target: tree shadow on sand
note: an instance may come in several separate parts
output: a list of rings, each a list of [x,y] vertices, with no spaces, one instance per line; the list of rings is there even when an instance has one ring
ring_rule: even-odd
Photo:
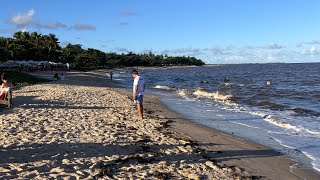
[[[26,108],[24,109],[35,108],[42,108],[61,109],[81,109],[85,110],[92,109],[97,109],[116,108],[124,108],[124,107],[104,106],[94,105],[96,106],[75,106],[71,104],[70,104],[66,101],[63,100],[59,101],[47,101],[37,100],[35,99],[39,96],[16,96],[15,98],[14,105],[15,107]]]
[[[150,141],[151,142],[117,142],[109,144],[93,143],[64,143],[34,144],[17,146],[1,147],[0,154],[0,166],[5,167],[10,163],[27,163],[43,161],[51,161],[56,163],[54,165],[38,166],[40,167],[33,166],[25,167],[22,172],[24,171],[37,170],[45,174],[50,172],[50,169],[57,167],[63,168],[64,172],[74,173],[77,171],[72,167],[80,165],[72,161],[73,160],[79,158],[98,158],[117,156],[118,158],[112,161],[101,161],[94,164],[88,160],[83,162],[83,164],[77,170],[85,170],[95,168],[99,170],[91,170],[93,171],[98,171],[97,175],[102,176],[106,175],[111,177],[111,173],[116,173],[122,167],[129,167],[135,164],[152,164],[164,161],[167,166],[174,165],[179,166],[181,162],[189,164],[196,163],[204,163],[209,160],[216,163],[216,159],[220,161],[223,160],[248,158],[257,157],[262,157],[277,156],[273,150],[241,150],[217,152],[210,152],[202,150],[194,146],[191,152],[165,153],[165,151],[180,147],[184,147],[191,144],[177,144],[173,145],[161,144],[156,144]],[[221,144],[199,144],[199,146],[212,146],[219,145]],[[70,160],[71,163],[67,164],[62,163],[66,160]],[[16,174],[15,170],[13,170],[8,174]],[[109,174],[105,172],[107,167]],[[85,174],[85,176],[89,176],[89,174]]]

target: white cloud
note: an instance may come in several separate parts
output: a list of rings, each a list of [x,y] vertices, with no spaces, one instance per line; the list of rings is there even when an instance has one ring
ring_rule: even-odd
[[[303,47],[305,45],[320,45],[320,40],[313,40],[311,41],[302,42],[298,44],[297,43],[297,47]]]
[[[301,54],[306,55],[316,55],[320,53],[317,51],[315,46],[311,46],[310,48],[306,49],[304,49],[301,53]]]
[[[128,52],[130,51],[126,48],[117,47],[113,49],[113,51],[120,52]]]
[[[224,54],[224,51],[225,49],[218,47],[216,47],[209,50],[215,55],[220,55]]]
[[[227,56],[223,59],[227,62],[232,63],[240,63],[238,62],[246,59],[246,58],[240,55],[229,55],[231,56]]]
[[[151,52],[152,53],[156,53],[151,49],[145,49],[140,52],[138,53],[143,54],[147,54]]]
[[[27,26],[32,25],[37,22],[36,21],[33,17],[35,13],[36,12],[32,9],[30,10],[26,13],[21,13],[21,14],[19,13],[16,15],[10,18],[9,21],[10,23],[18,26]]]
[[[37,19],[34,17],[35,13],[35,10],[32,9],[25,13],[19,13],[9,19],[9,23],[16,26],[17,29],[15,31],[20,30],[18,31],[26,30],[26,28],[49,29],[53,30],[56,29],[68,29],[70,27],[69,29],[81,30],[96,30],[96,27],[94,26],[85,24],[77,23],[75,25],[71,26],[66,25],[66,24],[60,22],[56,22],[42,23]]]
[[[61,42],[60,43],[61,47],[65,47],[69,44],[73,44],[69,41],[63,41]]]
[[[201,49],[197,48],[179,48],[175,49],[167,49],[162,51],[161,53],[164,54],[181,54],[196,53],[201,53]]]
[[[28,30],[25,26],[24,28],[20,29],[21,32],[28,32]]]
[[[265,48],[270,49],[280,49],[284,48],[284,47],[276,43],[272,43],[274,44],[270,44],[266,46],[265,47]]]

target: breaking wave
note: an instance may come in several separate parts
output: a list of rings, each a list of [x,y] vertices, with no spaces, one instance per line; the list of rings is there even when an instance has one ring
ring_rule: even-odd
[[[188,90],[186,89],[180,89],[176,90],[176,93],[180,95],[181,96],[188,96],[186,95],[190,94]]]
[[[283,128],[289,129],[293,129],[297,130],[299,129],[295,126],[289,124],[289,123],[279,120],[277,117],[269,115],[267,115],[263,117],[263,119],[270,123]]]
[[[153,88],[162,89],[169,90],[173,90],[176,88],[173,86],[165,86],[161,85],[157,85]]]
[[[203,97],[211,99],[224,101],[225,100],[229,100],[234,96],[230,95],[225,95],[217,91],[218,92],[208,92],[202,88],[198,88],[193,94],[197,96],[199,99],[199,97]]]

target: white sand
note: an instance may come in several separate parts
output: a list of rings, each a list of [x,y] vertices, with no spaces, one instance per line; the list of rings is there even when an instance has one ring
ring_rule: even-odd
[[[227,179],[250,178],[249,174],[236,168],[219,167],[214,163],[203,157],[199,151],[188,140],[175,137],[174,133],[167,131],[165,127],[168,119],[164,118],[152,118],[146,114],[143,121],[137,121],[137,113],[127,95],[119,92],[112,88],[105,87],[81,86],[82,82],[96,80],[98,84],[99,78],[86,77],[82,80],[79,76],[76,82],[70,78],[62,84],[55,82],[24,87],[14,92],[14,109],[0,110],[0,179],[11,179],[15,178],[40,179],[52,178],[57,179],[78,179],[100,177],[104,179],[161,179],[165,178],[174,179]]]

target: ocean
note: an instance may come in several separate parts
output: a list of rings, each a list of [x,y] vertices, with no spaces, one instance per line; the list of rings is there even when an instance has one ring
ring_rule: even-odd
[[[193,122],[205,125],[245,139],[266,145],[297,160],[305,166],[311,166],[320,172],[320,63],[297,63],[293,64],[285,63],[272,63],[268,64],[248,64],[171,68],[155,68],[139,69],[139,74],[144,76],[146,83],[146,94],[158,95],[168,107],[174,110]],[[114,79],[127,88],[132,88],[133,79],[129,69],[114,72]]]

